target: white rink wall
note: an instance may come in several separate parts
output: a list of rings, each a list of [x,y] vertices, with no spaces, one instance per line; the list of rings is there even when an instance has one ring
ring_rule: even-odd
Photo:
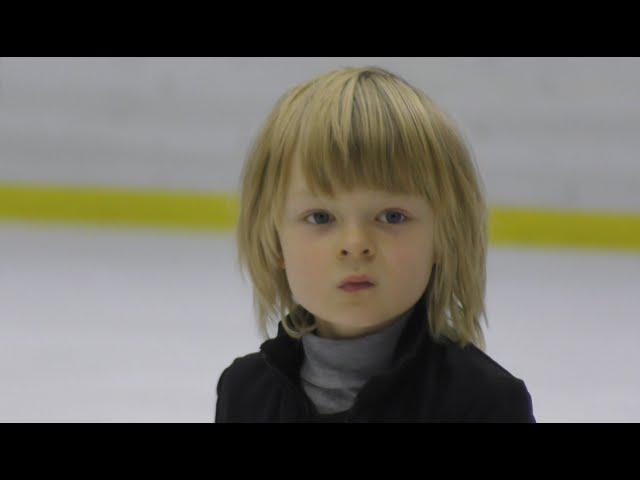
[[[472,146],[487,189],[490,204],[640,211],[640,92],[640,58],[45,58],[1,58],[0,63],[0,181],[30,181],[90,185],[189,188],[235,192],[247,148],[272,105],[285,90],[309,78],[341,66],[377,65],[391,70],[424,91],[454,117]]]

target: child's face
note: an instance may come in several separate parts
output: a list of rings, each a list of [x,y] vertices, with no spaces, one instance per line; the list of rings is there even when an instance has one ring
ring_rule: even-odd
[[[312,197],[295,161],[279,233],[284,259],[283,267],[295,300],[315,316],[319,335],[328,338],[352,338],[373,333],[383,328],[414,305],[426,289],[434,260],[433,237],[434,219],[432,210],[422,196],[396,195],[360,189],[350,194],[340,193],[335,200]],[[370,288],[350,293],[339,288],[344,278],[351,275],[369,275],[376,285]],[[301,190],[308,192],[308,196],[300,195]]]

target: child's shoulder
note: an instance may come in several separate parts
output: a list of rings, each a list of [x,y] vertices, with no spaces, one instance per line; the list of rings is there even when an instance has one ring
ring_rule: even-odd
[[[535,422],[532,405],[532,399],[524,381],[514,375],[483,351],[473,345],[468,345],[463,348],[452,342],[447,342],[442,367],[441,386],[447,385],[444,389],[448,404],[453,404],[458,410],[463,412],[463,418],[501,421],[528,422]]]
[[[244,421],[248,418],[260,419],[260,408],[256,408],[256,401],[266,398],[273,387],[272,378],[267,365],[262,356],[261,352],[256,352],[237,357],[220,374],[217,385],[216,415],[215,422]]]
[[[248,380],[252,381],[261,376],[266,372],[266,364],[261,352],[253,352],[248,354],[237,357],[224,369],[220,376],[221,381],[224,377],[225,382],[231,383],[244,382]]]
[[[502,383],[518,384],[522,381],[482,350],[472,344],[468,344],[464,348],[448,339],[445,343],[446,357],[446,362],[449,369],[456,376],[471,380],[475,383]]]

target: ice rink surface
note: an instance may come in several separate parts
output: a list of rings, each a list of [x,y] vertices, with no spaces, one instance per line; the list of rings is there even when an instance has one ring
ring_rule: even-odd
[[[231,234],[168,232],[145,230],[5,224],[0,226],[0,303],[2,307],[0,327],[0,421],[7,422],[213,422],[218,375],[234,358],[257,350],[262,341],[255,326],[250,285],[245,284],[235,264],[236,249]],[[487,354],[516,376],[524,380],[532,396],[535,416],[539,422],[640,422],[640,298],[640,254],[515,248],[490,248],[488,258],[487,310],[488,314]]]

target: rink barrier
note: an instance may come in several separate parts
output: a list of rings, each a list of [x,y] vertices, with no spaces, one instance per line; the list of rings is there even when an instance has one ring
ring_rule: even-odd
[[[43,224],[89,225],[98,226],[169,228],[200,230],[227,231],[235,225],[238,212],[237,200],[231,195],[223,193],[213,193],[209,191],[107,187],[95,186],[57,186],[29,183],[28,185],[8,184],[0,184],[0,218],[5,221],[14,221]]]
[[[85,225],[130,228],[149,228],[228,232],[233,231],[239,212],[237,194],[230,193],[192,190],[125,188],[93,186],[54,186],[47,184],[0,184],[0,219],[5,222],[40,224]],[[493,246],[516,246],[540,248],[574,248],[640,251],[640,213],[547,208],[528,206],[510,206],[494,205],[489,208],[489,243]]]

